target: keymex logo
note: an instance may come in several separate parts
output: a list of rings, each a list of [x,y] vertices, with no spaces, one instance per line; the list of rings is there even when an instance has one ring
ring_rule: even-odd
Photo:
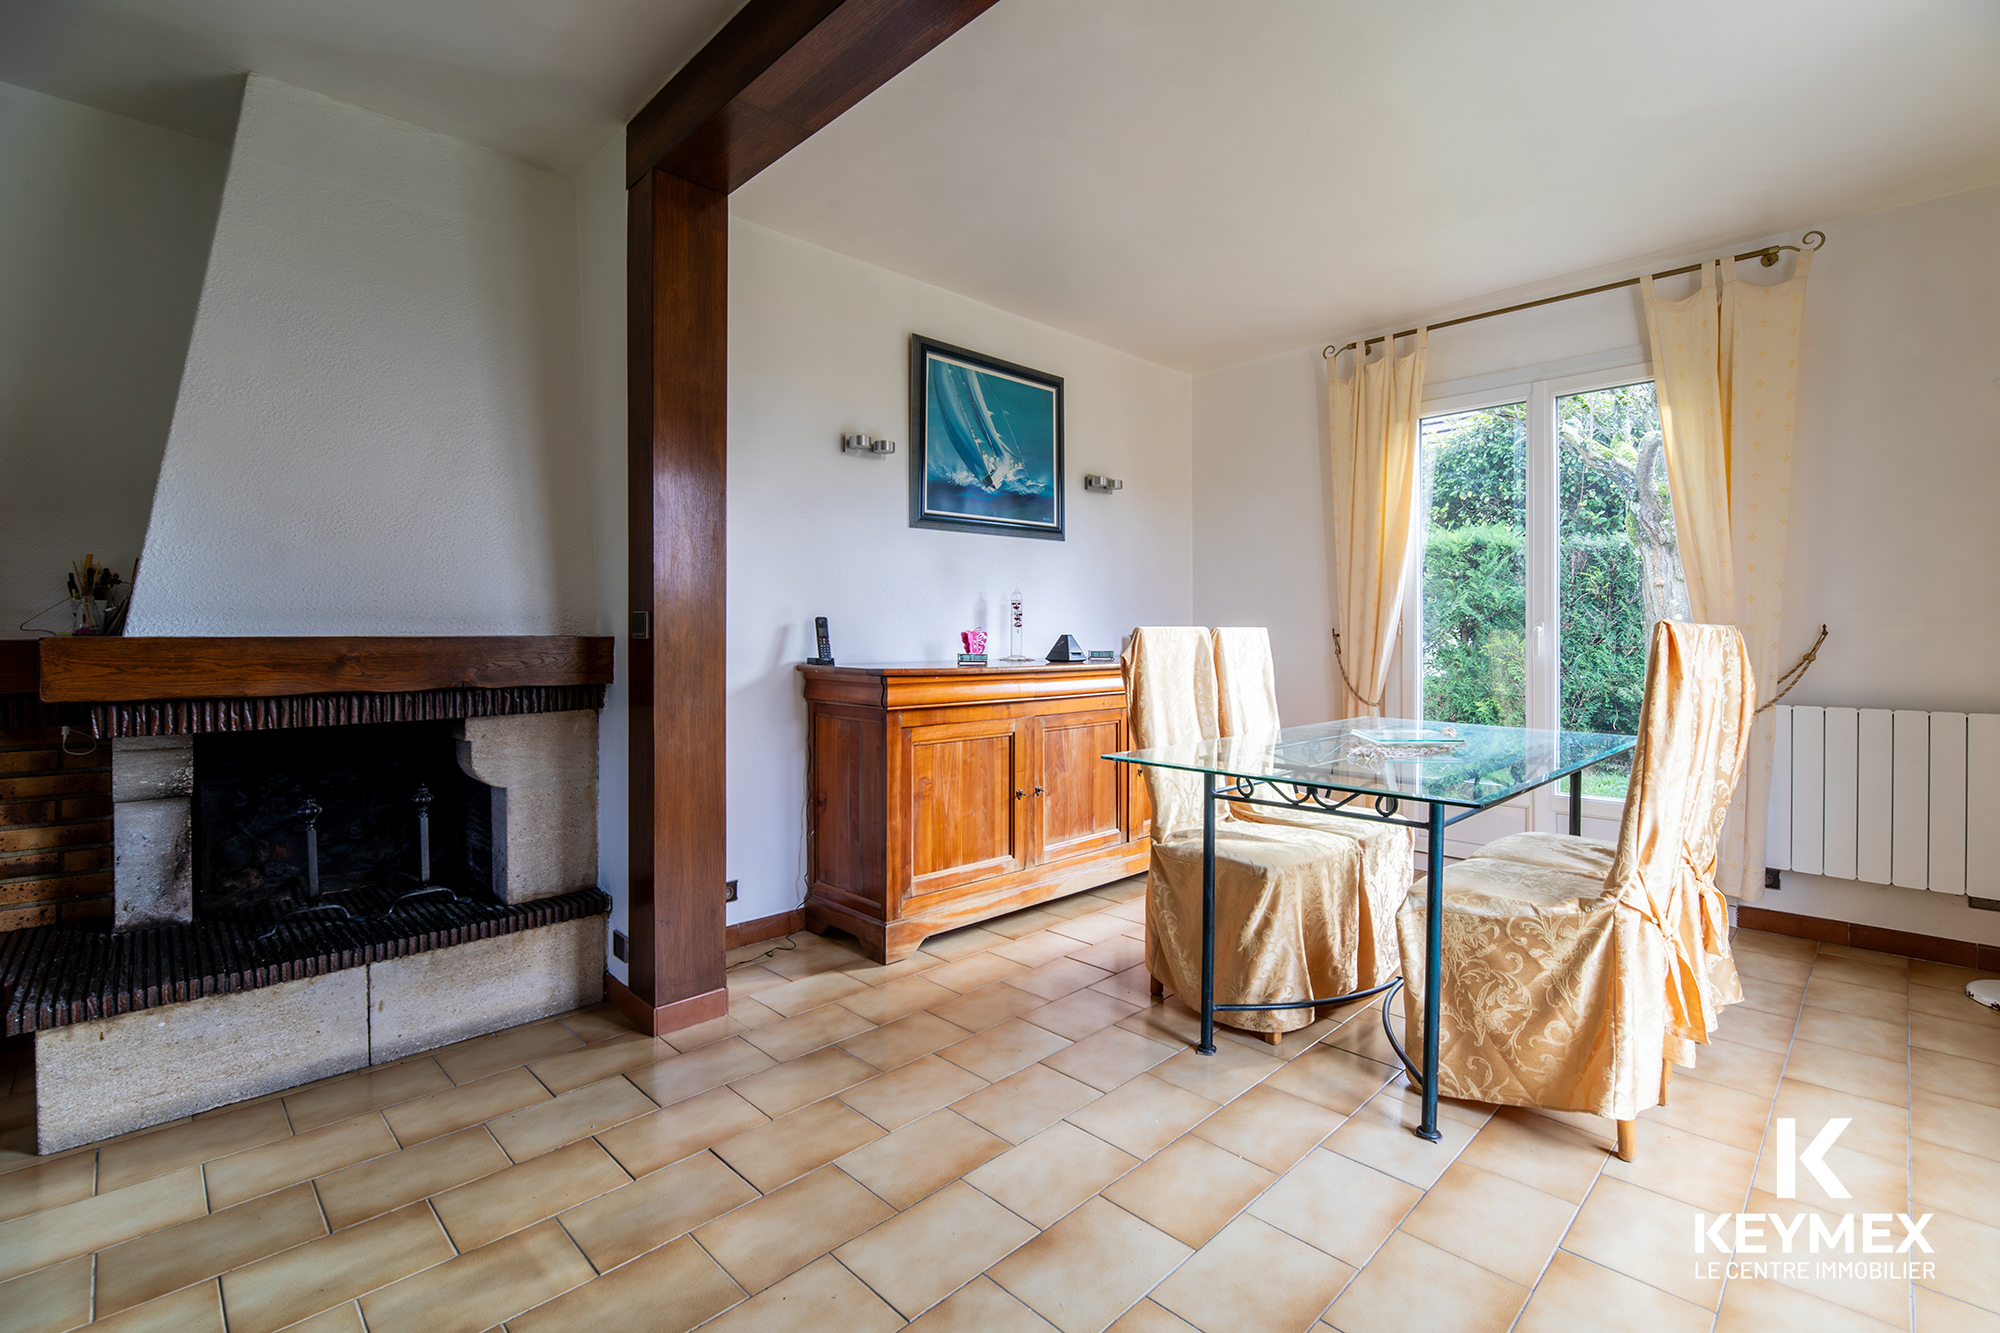
[[[1775,1252],[1791,1255],[1797,1247],[1809,1253],[1857,1253],[1868,1254],[1902,1254],[1916,1248],[1927,1254],[1934,1252],[1922,1233],[1932,1214],[1914,1220],[1906,1213],[1843,1213],[1835,1220],[1816,1210],[1792,1215],[1732,1213],[1694,1215],[1694,1252],[1699,1255],[1711,1252],[1741,1256]],[[1900,1280],[1934,1275],[1935,1264],[1915,1262],[1747,1261],[1711,1261],[1695,1264],[1696,1278],[1864,1278]],[[1775,1121],[1775,1196],[1785,1200],[1797,1199],[1798,1171],[1802,1166],[1830,1199],[1850,1199],[1849,1190],[1823,1158],[1851,1123],[1851,1118],[1831,1118],[1803,1151],[1799,1150],[1796,1119],[1780,1118]],[[1898,1244],[1890,1231],[1891,1220],[1900,1222],[1904,1234]]]

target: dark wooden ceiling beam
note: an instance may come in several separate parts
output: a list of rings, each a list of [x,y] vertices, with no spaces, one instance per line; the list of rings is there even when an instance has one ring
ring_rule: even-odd
[[[752,0],[628,125],[627,188],[656,168],[724,194],[738,188],[992,6],[997,0]]]

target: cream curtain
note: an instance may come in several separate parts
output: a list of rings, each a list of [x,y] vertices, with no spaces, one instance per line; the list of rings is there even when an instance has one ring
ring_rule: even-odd
[[[1412,351],[1398,357],[1391,339],[1381,357],[1369,363],[1363,348],[1355,351],[1351,375],[1340,376],[1338,356],[1327,367],[1332,489],[1331,528],[1338,716],[1379,715],[1405,588],[1413,562],[1411,540],[1417,489],[1417,438],[1428,330],[1418,329]]]
[[[1768,690],[1782,670],[1783,596],[1794,438],[1794,414],[1801,319],[1811,254],[1804,252],[1791,279],[1765,287],[1738,281],[1733,260],[1703,266],[1701,290],[1682,301],[1661,300],[1650,277],[1642,280],[1678,541],[1694,621],[1736,625],[1743,633],[1758,690]],[[1727,894],[1751,903],[1763,897],[1766,828],[1776,724],[1769,711],[1758,717],[1718,853],[1716,883]]]

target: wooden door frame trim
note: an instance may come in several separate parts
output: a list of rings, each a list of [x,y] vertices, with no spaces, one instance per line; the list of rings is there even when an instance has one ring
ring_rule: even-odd
[[[611,1001],[655,1036],[724,1013],[726,826],[725,646],[726,602],[727,196],[994,4],[997,0],[750,0],[632,120],[627,129],[628,452],[629,942],[628,983],[606,978]]]

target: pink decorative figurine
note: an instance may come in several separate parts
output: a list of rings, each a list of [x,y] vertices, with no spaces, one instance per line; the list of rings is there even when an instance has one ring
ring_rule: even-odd
[[[961,632],[961,639],[964,646],[964,652],[968,655],[981,655],[985,653],[987,645],[987,635],[984,629],[974,629]]]

